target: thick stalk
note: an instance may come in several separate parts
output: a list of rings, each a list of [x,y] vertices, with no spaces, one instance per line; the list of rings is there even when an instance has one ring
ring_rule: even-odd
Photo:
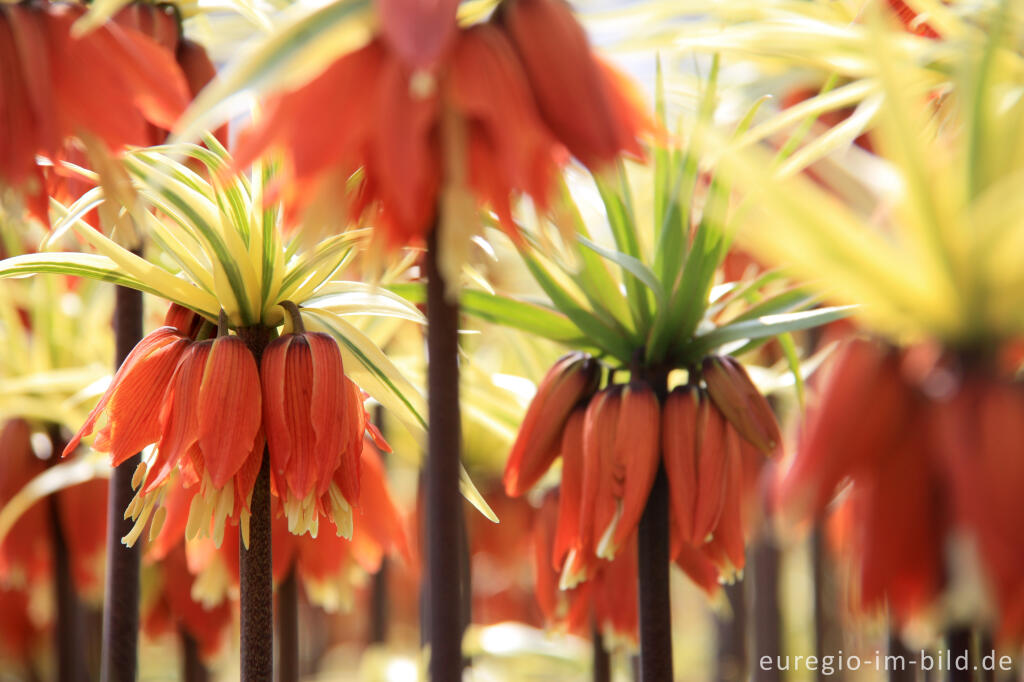
[[[768,656],[774,663],[765,668],[757,664],[753,665],[753,682],[779,682],[781,675],[777,663],[782,652],[781,631],[781,614],[778,589],[780,556],[773,537],[763,526],[760,539],[753,552],[751,564],[754,579],[752,605],[754,662],[759,661],[762,656]]]
[[[294,562],[285,578],[278,587],[277,594],[277,628],[279,661],[278,662],[278,682],[296,682],[299,678],[298,600],[298,584]]]
[[[387,642],[389,626],[389,592],[388,588],[389,572],[389,558],[385,555],[381,560],[379,570],[372,577],[369,634],[369,644],[382,644]],[[378,404],[373,410],[373,422],[386,438],[386,432],[383,416],[383,408]],[[381,457],[382,466],[387,467],[387,454],[382,452]]]
[[[194,637],[182,628],[180,634],[182,649],[182,678],[183,682],[208,682],[209,678],[209,674],[207,669],[201,658],[198,644]]]
[[[431,656],[430,661],[430,677],[433,682],[448,682],[461,679],[462,645],[459,542],[459,513],[461,501],[458,485],[461,438],[458,355],[457,349],[458,305],[446,299],[446,283],[440,271],[437,232],[435,228],[429,236],[426,256],[428,329],[427,334],[429,418],[427,464],[427,510],[428,600]]]
[[[61,522],[57,497],[52,495],[48,498],[53,548],[53,576],[56,607],[54,635],[57,660],[57,679],[61,682],[78,682],[85,679],[86,671],[81,633],[79,626],[79,607],[71,572],[69,551]]]
[[[917,676],[916,667],[908,663],[914,660],[914,655],[903,643],[896,629],[890,629],[888,636],[888,654],[890,658],[887,672],[889,682],[914,682]]]
[[[250,503],[249,543],[247,549],[243,539],[239,547],[240,584],[240,674],[242,682],[271,682],[273,675],[273,596],[270,479],[269,449],[265,446],[259,473],[255,482]],[[271,340],[272,330],[260,326],[239,329],[239,336],[245,341],[259,366],[263,351]]]
[[[729,613],[717,617],[717,657],[715,679],[721,682],[739,682],[747,679],[748,657],[747,630],[747,604],[744,581],[740,580],[724,587],[724,591],[729,604]]]
[[[640,658],[640,681],[651,682],[673,679],[670,588],[669,581],[669,495],[667,478],[659,453],[659,468],[638,527],[638,591]],[[659,402],[664,402],[667,391],[667,373],[648,370],[643,375],[657,395]]]
[[[640,659],[640,681],[645,682],[655,682],[673,679],[671,639],[671,613],[669,579],[669,532],[667,476],[660,465],[638,528],[638,588]]]
[[[140,455],[136,454],[114,469],[108,485],[106,577],[101,666],[101,681],[106,682],[133,682],[137,676],[137,643],[139,627],[139,568],[142,543],[137,543],[132,547],[126,547],[120,540],[132,529],[133,521],[123,516],[134,495],[131,480],[140,460]],[[143,336],[143,305],[141,292],[117,286],[114,317],[116,356],[118,368]]]
[[[591,623],[592,643],[592,682],[611,682],[611,662],[609,652],[605,645],[603,635],[599,625],[596,621]]]
[[[972,667],[978,663],[972,651],[972,634],[970,628],[966,626],[952,628],[948,631],[946,639],[947,651],[947,682],[972,682],[974,678]],[[966,654],[967,658],[967,666],[957,666],[958,660]],[[958,671],[957,667],[966,668]]]

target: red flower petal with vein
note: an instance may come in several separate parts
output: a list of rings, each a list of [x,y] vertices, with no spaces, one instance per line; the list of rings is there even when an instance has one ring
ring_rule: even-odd
[[[216,488],[223,488],[239,470],[252,452],[257,433],[261,425],[261,395],[258,371],[254,358],[245,343],[236,336],[221,336],[214,341],[206,364],[198,397],[199,405],[197,441],[205,460],[206,468]]]
[[[71,27],[85,9],[74,5],[40,3],[32,5],[3,5],[0,9],[0,118],[6,122],[0,135],[0,182],[24,193],[31,213],[42,222],[48,222],[44,178],[35,163],[36,153],[58,159],[66,138],[88,132],[116,151],[129,144],[150,144],[149,123],[169,129],[190,100],[185,80],[171,52],[136,30],[111,22],[80,37],[71,37]]]
[[[660,404],[651,387],[643,383],[631,382],[623,390],[614,445],[614,476],[622,481],[622,492],[617,502],[618,511],[615,523],[603,532],[614,530],[606,547],[598,547],[599,556],[609,559],[613,558],[635,530],[643,513],[661,461],[660,452]]]
[[[536,395],[530,403],[510,452],[503,479],[506,493],[511,496],[520,496],[531,488],[548,469],[558,454],[563,442],[563,432],[570,414],[579,403],[588,399],[596,389],[600,371],[598,363],[585,354],[576,352],[562,357],[548,372],[538,386]]]
[[[583,433],[585,409],[578,406],[570,416],[564,428],[561,447],[562,463],[562,474],[559,497],[557,523],[550,560],[555,570],[561,570],[569,551],[577,544],[580,534],[579,526],[584,469],[583,452]]]
[[[340,351],[335,340],[326,334],[304,332],[285,335],[273,341],[264,352],[262,361],[263,417],[272,470],[279,482],[277,494],[285,501],[288,514],[293,513],[290,503],[316,504],[324,508],[319,498],[325,495],[332,484],[336,484],[350,506],[356,506],[359,494],[359,460],[365,428],[361,395],[357,387],[345,377]]]
[[[149,492],[160,486],[177,467],[180,459],[191,456],[191,451],[195,449],[201,460],[202,452],[197,446],[199,427],[199,397],[208,360],[215,341],[206,340],[191,344],[178,364],[159,412],[161,431],[156,458],[150,468],[142,492]],[[201,479],[206,464],[195,462]]]
[[[662,443],[663,459],[669,485],[671,516],[674,528],[673,541],[678,537],[680,543],[691,544],[695,505],[698,494],[696,447],[697,419],[700,402],[700,394],[697,388],[690,386],[680,386],[671,391],[665,402],[662,433]]]
[[[593,554],[603,532],[613,520],[616,510],[615,498],[622,495],[621,481],[616,481],[614,476],[615,456],[615,439],[618,427],[621,398],[621,386],[610,386],[597,393],[586,410],[583,431],[583,476],[579,531],[580,535],[579,550],[580,559],[587,562]]]
[[[174,327],[161,327],[144,337],[129,354],[99,402],[64,450],[65,457],[75,450],[83,437],[92,433],[100,417],[106,412],[108,420],[93,445],[94,450],[111,453],[112,464],[116,466],[160,438],[161,431],[160,414],[165,392],[179,362],[193,341]]]
[[[465,159],[448,159],[467,168],[466,181],[481,202],[499,213],[507,230],[514,231],[509,212],[510,196],[527,193],[541,206],[546,202],[558,163],[563,160],[564,151],[541,121],[522,67],[506,37],[492,25],[479,25],[456,32],[451,46],[430,74],[418,72],[385,40],[378,38],[362,49],[343,56],[310,82],[273,100],[258,126],[242,135],[235,163],[242,167],[272,148],[285,151],[287,186],[292,187],[294,202],[305,208],[324,195],[339,197],[345,213],[354,218],[370,213],[392,247],[422,240],[434,223],[442,183],[441,106],[449,106],[466,131]],[[362,167],[364,177],[354,196],[344,188],[350,174]],[[327,139],[312,132],[326,129],[334,131]],[[358,99],[363,105],[353,108],[349,103]]]
[[[508,34],[524,66],[544,120],[557,137],[579,161],[591,168],[608,164],[623,152],[640,158],[643,154],[636,135],[654,129],[635,90],[625,78],[594,56],[584,30],[564,0],[504,0],[495,14],[499,23]]]

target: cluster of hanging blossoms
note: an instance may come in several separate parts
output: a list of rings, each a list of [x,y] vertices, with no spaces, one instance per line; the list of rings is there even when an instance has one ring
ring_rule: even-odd
[[[611,163],[623,152],[638,157],[644,153],[636,135],[653,129],[635,87],[593,53],[583,29],[563,0],[505,0],[488,21],[456,29],[454,11],[436,31],[445,38],[426,48],[385,20],[382,32],[362,48],[341,57],[313,80],[272,100],[258,126],[243,133],[235,159],[240,167],[272,149],[282,152],[292,205],[306,207],[327,201],[355,220],[363,217],[379,227],[389,245],[419,243],[430,231],[439,213],[473,215],[476,202],[494,211],[509,234],[517,234],[509,198],[528,193],[540,208],[547,205],[559,167],[572,155],[590,168]],[[463,232],[479,222],[469,219],[449,223]],[[327,138],[315,132],[328,128],[335,132]],[[354,173],[361,169],[358,183],[351,183]],[[358,108],[346,103],[359,100]]]
[[[562,457],[562,474],[551,558],[564,590],[590,578],[632,541],[660,465],[664,466],[670,489],[672,559],[709,593],[720,581],[743,568],[747,522],[745,509],[766,456],[774,452],[780,443],[779,430],[771,409],[739,363],[729,356],[710,356],[690,372],[687,384],[675,387],[663,401],[641,377],[631,377],[628,383],[609,383],[598,391],[603,372],[599,362],[581,351],[562,357],[542,380],[511,451],[503,480],[508,495],[521,496],[543,476],[558,455]]]
[[[182,487],[199,486],[199,493],[192,498],[188,525],[191,537],[206,530],[220,545],[227,520],[240,525],[244,538],[248,537],[249,504],[266,445],[269,452],[273,492],[281,501],[291,532],[317,534],[319,518],[329,516],[342,536],[352,537],[352,506],[358,502],[362,440],[368,429],[380,447],[388,448],[372,425],[367,425],[362,392],[345,374],[338,343],[327,334],[305,331],[297,307],[286,303],[294,331],[272,340],[263,351],[260,364],[242,337],[230,334],[224,319],[216,326],[190,311],[172,303],[162,326],[143,338],[126,359],[103,396],[64,452],[74,452],[83,437],[92,433],[103,414],[108,418],[92,445],[95,450],[109,453],[115,467],[142,449],[155,444],[154,455],[141,463],[132,483],[139,491],[126,512],[137,521],[126,542],[133,544],[162,500],[172,477],[179,477]],[[150,533],[158,533],[166,516],[166,507],[161,507]]]

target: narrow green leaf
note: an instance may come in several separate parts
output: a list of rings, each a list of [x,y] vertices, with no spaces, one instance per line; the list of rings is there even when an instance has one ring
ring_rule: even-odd
[[[580,234],[577,240],[586,247],[606,259],[614,263],[632,275],[650,290],[654,296],[658,307],[663,307],[667,303],[664,289],[653,272],[643,262],[624,253],[603,248]]]
[[[565,315],[546,306],[477,290],[463,289],[460,294],[460,311],[491,323],[521,330],[572,347],[591,347],[587,339]],[[421,304],[425,302],[425,289],[421,283],[402,283],[388,286],[391,291],[414,303]]]
[[[628,362],[631,354],[629,340],[610,328],[590,311],[586,310],[576,302],[532,256],[523,252],[522,256],[535,279],[551,300],[555,307],[568,317],[571,322],[599,348],[624,362]]]
[[[797,331],[822,325],[848,316],[857,306],[836,306],[807,311],[763,316],[759,318],[732,323],[697,336],[686,344],[683,353],[687,357],[702,357],[712,350],[730,342],[768,338],[786,332]]]

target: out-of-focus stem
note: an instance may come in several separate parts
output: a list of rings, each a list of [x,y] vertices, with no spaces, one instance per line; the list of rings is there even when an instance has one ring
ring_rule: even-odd
[[[596,621],[591,623],[592,643],[592,682],[611,682],[611,664],[610,655],[605,645],[602,630]]]
[[[718,615],[717,630],[718,635],[717,646],[717,670],[715,678],[721,682],[739,682],[747,679],[748,657],[747,632],[747,602],[745,592],[745,583],[741,580],[725,586],[724,591],[729,604],[729,614]]]
[[[440,270],[437,228],[429,236],[426,256],[428,329],[427,333],[429,420],[426,470],[427,484],[426,513],[427,518],[428,594],[430,645],[430,678],[435,682],[447,682],[461,679],[462,662],[462,604],[459,550],[459,515],[461,500],[458,484],[461,438],[457,337],[458,327],[458,305],[446,298],[446,285]]]
[[[136,454],[114,469],[109,482],[108,492],[106,581],[103,621],[103,642],[101,662],[101,681],[106,682],[134,682],[137,676],[137,649],[139,625],[139,573],[141,542],[127,548],[120,540],[132,529],[133,521],[124,517],[124,512],[134,496],[131,480],[140,460],[140,455]],[[141,291],[117,286],[114,316],[116,363],[118,368],[143,336],[143,304]]]
[[[207,669],[201,658],[198,644],[194,637],[183,629],[180,632],[180,636],[182,648],[182,678],[184,682],[207,682],[209,678],[209,674]]]

